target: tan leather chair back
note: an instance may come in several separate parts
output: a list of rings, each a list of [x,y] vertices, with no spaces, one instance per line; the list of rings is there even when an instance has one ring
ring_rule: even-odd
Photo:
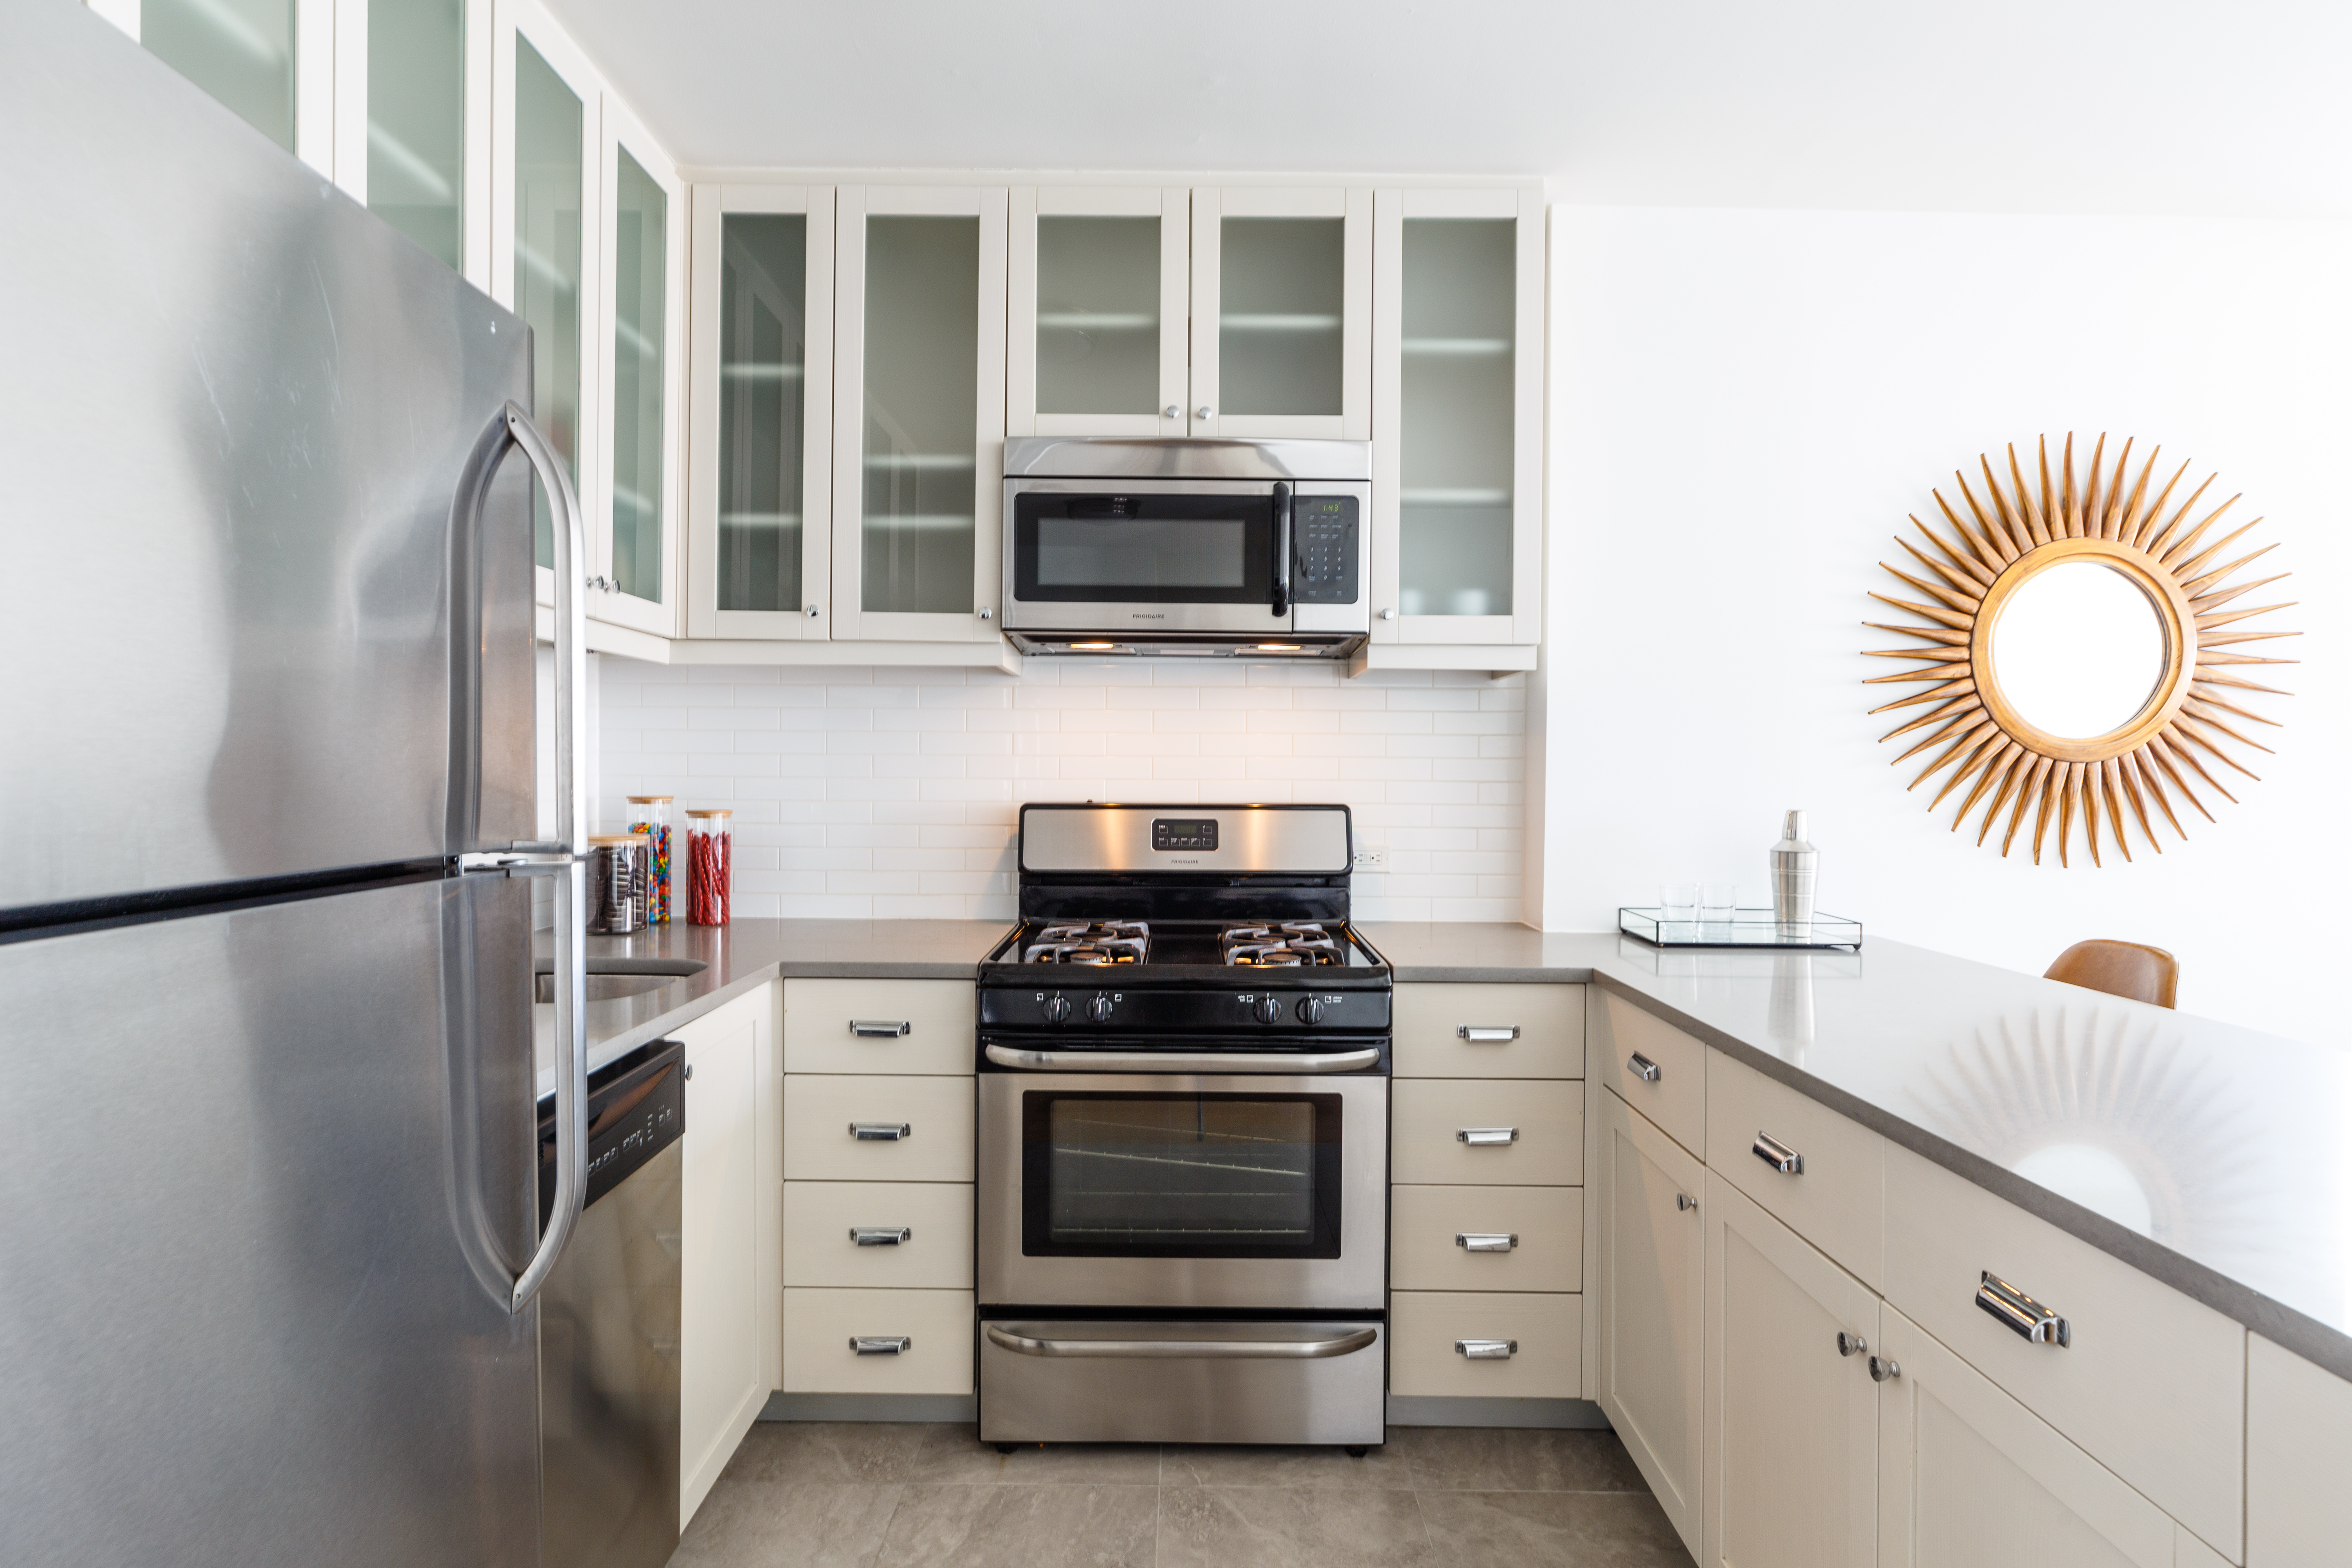
[[[2171,953],[2147,945],[2110,940],[2092,940],[2075,943],[2063,952],[2045,973],[2046,978],[2169,1008],[2175,1007],[2179,965]]]

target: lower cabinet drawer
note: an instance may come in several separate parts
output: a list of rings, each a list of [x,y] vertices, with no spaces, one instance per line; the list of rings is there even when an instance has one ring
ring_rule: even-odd
[[[1570,1080],[1398,1079],[1392,1082],[1391,1182],[1399,1184],[1570,1186],[1582,1184],[1583,1083]]]
[[[1478,1292],[1398,1292],[1390,1296],[1390,1393],[1402,1396],[1580,1398],[1582,1296],[1579,1295]],[[1475,1358],[1465,1350],[1497,1345],[1512,1347],[1507,1355]]]
[[[1881,1287],[1884,1272],[1885,1203],[1885,1141],[1867,1128],[1718,1051],[1708,1052],[1706,1163],[1762,1207],[1874,1289]],[[1769,1148],[1797,1156],[1795,1171],[1783,1170],[1761,1152]]]
[[[1581,1289],[1583,1188],[1486,1186],[1397,1186],[1391,1189],[1391,1284],[1399,1290],[1572,1292]]]
[[[2241,1558],[2243,1530],[2246,1332],[2240,1324],[1906,1149],[1887,1147],[1885,1300],[2161,1509],[2234,1561]],[[1987,1273],[2064,1321],[2065,1343],[2032,1342],[1979,1304]]]
[[[962,1184],[786,1182],[784,1187],[783,1286],[964,1289],[972,1286],[973,1233],[973,1187]]]
[[[783,1091],[783,1164],[786,1180],[945,1182],[972,1182],[976,1081],[971,1077],[785,1075]]]
[[[783,1291],[783,1360],[782,1386],[784,1392],[970,1394],[973,1390],[975,1296],[965,1290],[860,1289],[788,1289]],[[904,1339],[903,1349],[882,1351],[881,1344]],[[859,1353],[854,1342],[866,1341],[870,1353]]]
[[[1707,1118],[1706,1070],[1708,1049],[1699,1039],[1669,1025],[1621,996],[1612,994],[1603,995],[1606,1037],[1596,1041],[1591,1076],[1616,1090],[1621,1099],[1689,1151],[1705,1157]]]

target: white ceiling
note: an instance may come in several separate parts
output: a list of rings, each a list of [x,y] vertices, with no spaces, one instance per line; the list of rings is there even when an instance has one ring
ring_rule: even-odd
[[[1545,175],[1559,200],[1631,204],[2352,217],[2352,6],[2336,0],[552,0],[553,7],[676,158],[697,167],[950,168],[1497,174]]]

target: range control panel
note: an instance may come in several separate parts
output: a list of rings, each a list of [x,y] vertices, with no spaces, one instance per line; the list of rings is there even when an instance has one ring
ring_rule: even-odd
[[[1215,817],[1204,818],[1154,818],[1151,822],[1151,844],[1154,850],[1215,851],[1219,846],[1219,822]]]
[[[1302,604],[1352,604],[1359,598],[1359,506],[1353,496],[1298,497],[1292,503],[1294,550],[1294,601]]]
[[[1385,989],[1319,989],[1305,980],[1235,992],[1220,987],[1131,987],[1110,984],[1078,984],[1045,988],[985,987],[978,994],[981,1026],[1010,1028],[1066,1030],[1078,1034],[1234,1032],[1284,1031],[1387,1033],[1391,1023],[1391,993]]]

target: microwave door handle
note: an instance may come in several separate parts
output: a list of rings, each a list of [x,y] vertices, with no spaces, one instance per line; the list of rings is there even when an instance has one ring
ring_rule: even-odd
[[[1274,547],[1271,612],[1276,618],[1286,617],[1291,614],[1292,504],[1291,487],[1286,482],[1276,482],[1272,496]]]

